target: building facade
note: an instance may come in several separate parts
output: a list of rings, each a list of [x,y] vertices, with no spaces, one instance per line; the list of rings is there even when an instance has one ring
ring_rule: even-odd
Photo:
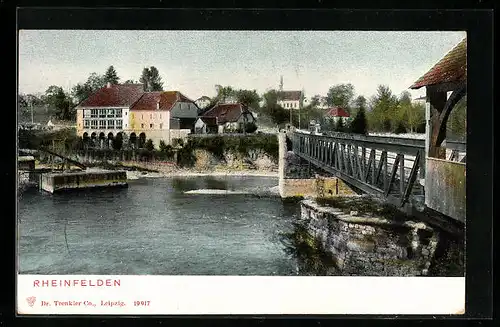
[[[162,139],[166,144],[170,144],[174,138],[184,138],[193,130],[198,108],[194,102],[177,91],[144,92],[142,84],[109,85],[109,84],[95,92],[77,106],[77,134],[85,138],[90,138],[93,144],[100,146],[108,146],[112,143],[112,139],[119,134],[124,138],[129,140],[133,146],[142,146],[147,139],[151,139],[156,148]]]
[[[283,92],[279,92],[278,102],[278,106],[279,105],[285,109],[295,109],[297,110],[302,108],[304,103],[303,100],[304,99],[302,91],[281,91]]]

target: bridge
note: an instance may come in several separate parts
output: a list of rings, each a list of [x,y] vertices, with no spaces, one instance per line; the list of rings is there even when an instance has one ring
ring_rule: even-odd
[[[409,88],[413,89],[426,88],[426,130],[425,139],[408,139],[393,137],[382,137],[343,133],[310,133],[306,131],[292,130],[281,134],[282,139],[286,134],[287,142],[292,144],[291,149],[295,156],[320,170],[340,179],[351,187],[380,199],[408,212],[420,213],[424,216],[458,223],[462,228],[465,221],[466,196],[466,142],[447,140],[446,127],[449,115],[455,106],[466,94],[466,39],[464,39]],[[280,178],[287,178],[285,169],[281,169]],[[279,158],[288,160],[284,156]]]
[[[410,207],[422,212],[429,209],[463,223],[465,219],[465,179],[466,155],[465,142],[451,141],[446,142],[448,157],[444,160],[433,160],[425,155],[425,140],[390,137],[380,137],[341,133],[331,133],[327,135],[318,135],[300,131],[295,131],[287,136],[291,140],[293,153],[302,159],[323,171],[342,180],[355,189],[363,193],[367,193],[407,211]]]

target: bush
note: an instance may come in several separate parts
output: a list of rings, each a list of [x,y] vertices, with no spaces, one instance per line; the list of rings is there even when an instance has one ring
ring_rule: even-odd
[[[336,131],[339,132],[343,132],[345,131],[345,127],[344,123],[343,118],[339,118],[336,124]]]
[[[250,122],[245,125],[245,129],[246,133],[254,133],[258,128],[256,124],[254,123],[256,122]]]
[[[174,147],[181,146],[181,148],[184,144],[184,140],[181,138],[175,138],[173,139],[172,140],[172,144]]]
[[[123,138],[121,134],[117,134],[112,141],[112,145],[113,149],[118,150],[120,150],[122,148],[123,144]]]
[[[399,122],[396,127],[394,131],[395,135],[396,134],[406,133],[407,132],[406,128],[402,122]]]
[[[148,139],[145,144],[145,148],[149,151],[153,151],[154,149],[154,145],[152,139]]]
[[[368,131],[367,125],[367,121],[365,111],[363,108],[360,108],[357,113],[350,125],[350,132],[352,133],[366,135]]]

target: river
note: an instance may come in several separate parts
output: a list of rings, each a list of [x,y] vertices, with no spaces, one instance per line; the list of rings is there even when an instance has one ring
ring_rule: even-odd
[[[293,220],[300,214],[298,205],[283,203],[280,198],[269,193],[269,189],[278,184],[278,179],[273,177],[190,177],[144,178],[129,181],[129,187],[122,189],[100,189],[52,195],[34,190],[29,190],[20,195],[18,203],[18,246],[19,274],[101,274],[154,275],[298,275],[296,260],[285,251],[280,235],[291,230]],[[209,189],[228,190],[233,193],[222,194],[218,191],[211,195]]]

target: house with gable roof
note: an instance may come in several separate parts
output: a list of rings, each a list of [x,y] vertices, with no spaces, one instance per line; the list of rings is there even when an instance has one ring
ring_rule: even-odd
[[[77,134],[85,138],[91,138],[93,144],[109,147],[113,138],[119,134],[128,138],[133,146],[141,147],[150,138],[157,147],[162,139],[166,144],[170,144],[174,138],[184,138],[193,130],[199,109],[194,102],[178,91],[168,91],[144,92],[142,84],[119,84],[113,85],[108,83],[106,86],[94,92],[86,99],[77,105]]]
[[[285,109],[295,109],[297,110],[302,108],[304,103],[304,99],[303,92],[301,91],[282,91],[278,93],[279,96],[278,101],[278,105]]]
[[[246,123],[255,123],[256,119],[248,107],[240,103],[219,103],[199,117],[198,118],[195,124],[195,133],[227,133],[236,132],[242,129]]]

